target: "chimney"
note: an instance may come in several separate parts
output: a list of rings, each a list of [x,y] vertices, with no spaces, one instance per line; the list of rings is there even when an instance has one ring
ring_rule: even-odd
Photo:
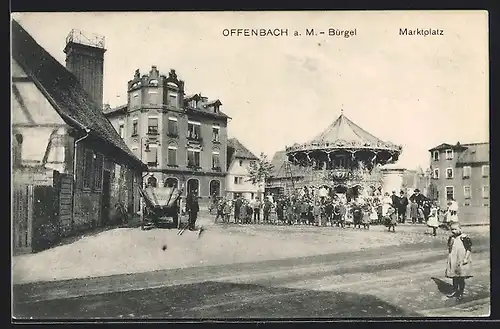
[[[66,55],[66,68],[75,75],[85,90],[92,98],[101,110],[103,107],[103,84],[104,54],[106,51],[104,43],[104,37],[87,33],[77,30],[72,30],[68,35],[66,39],[66,45],[64,51]]]

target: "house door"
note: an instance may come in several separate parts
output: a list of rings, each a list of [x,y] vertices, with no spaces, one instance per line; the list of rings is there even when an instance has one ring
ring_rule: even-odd
[[[110,188],[111,172],[106,170],[104,170],[103,177],[102,191],[101,212],[101,222],[103,226],[108,224],[110,220]]]

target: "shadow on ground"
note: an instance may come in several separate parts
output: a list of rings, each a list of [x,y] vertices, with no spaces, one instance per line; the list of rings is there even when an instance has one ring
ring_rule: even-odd
[[[274,318],[341,318],[364,317],[406,317],[419,315],[388,303],[374,296],[336,291],[316,291],[275,287],[268,287],[260,285],[213,282],[208,282],[151,289],[47,301],[32,303],[14,303],[14,314],[17,319],[103,319],[118,318],[153,319],[176,318]]]
[[[435,277],[430,278],[436,283],[438,289],[442,294],[447,295],[453,293],[453,285],[440,279]]]

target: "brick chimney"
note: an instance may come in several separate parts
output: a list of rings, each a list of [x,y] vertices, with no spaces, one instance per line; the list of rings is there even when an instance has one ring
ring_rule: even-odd
[[[104,47],[104,37],[92,34],[85,33],[77,30],[72,30],[68,35],[66,39],[66,45],[64,51],[66,55],[66,68],[75,75],[83,87],[96,103],[101,110],[103,107],[103,84],[104,62],[104,54],[106,50]]]

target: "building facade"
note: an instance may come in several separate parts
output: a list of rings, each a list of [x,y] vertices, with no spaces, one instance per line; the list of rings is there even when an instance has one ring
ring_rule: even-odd
[[[253,199],[256,197],[262,198],[264,193],[264,182],[255,184],[250,181],[249,170],[252,163],[260,160],[239,141],[235,138],[228,139],[227,152],[229,161],[228,162],[228,167],[226,179],[226,195],[230,198],[236,198],[241,196],[249,200]]]
[[[455,199],[463,212],[478,213],[489,213],[490,202],[489,143],[480,143],[462,144],[458,143],[454,145],[444,143],[429,150],[430,156],[432,184],[435,186],[438,202],[442,205],[446,205],[447,201],[451,199]]]
[[[102,113],[102,109],[78,80],[76,76],[63,66],[35,41],[17,22],[13,20],[12,27],[12,161],[12,171],[14,192],[13,215],[14,250],[25,249],[29,251],[37,250],[61,237],[89,228],[109,224],[113,205],[120,202],[131,212],[135,211],[134,189],[140,182],[144,166],[125,144]],[[78,60],[74,60],[72,70],[78,70]],[[72,47],[76,40],[69,39],[67,49]],[[102,49],[97,49],[97,53],[103,53]]]
[[[211,101],[200,94],[186,96],[184,81],[178,79],[176,72],[172,70],[166,75],[162,75],[154,65],[149,73],[141,76],[140,71],[136,70],[134,78],[128,82],[128,104],[115,108],[105,108],[104,113],[128,146],[148,167],[148,173],[145,179],[145,183],[152,186],[176,186],[184,189],[184,196],[194,190],[200,198],[215,195],[223,195],[226,184],[225,179],[227,167],[227,125],[230,118],[220,110],[222,104],[219,100]]]

